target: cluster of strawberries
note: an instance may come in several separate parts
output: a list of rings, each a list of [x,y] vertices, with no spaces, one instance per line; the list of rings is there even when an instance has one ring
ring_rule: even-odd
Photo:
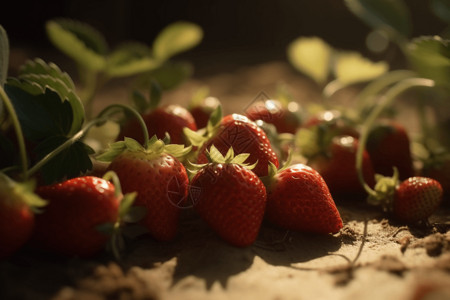
[[[117,141],[95,159],[107,163],[107,170],[94,170],[93,174],[38,188],[28,193],[33,200],[38,196],[46,202],[40,214],[34,215],[30,210],[32,200],[18,201],[15,197],[24,198],[23,187],[3,181],[2,196],[11,200],[3,202],[11,209],[0,209],[0,236],[5,243],[0,244],[0,257],[7,256],[28,241],[47,250],[67,255],[89,256],[99,252],[106,244],[108,237],[105,232],[113,233],[127,222],[126,214],[130,206],[143,208],[145,213],[139,222],[153,238],[163,241],[173,240],[176,236],[182,209],[191,208],[224,240],[233,245],[241,247],[251,245],[256,239],[264,219],[283,229],[320,234],[335,234],[344,226],[334,200],[365,197],[368,190],[371,201],[379,204],[401,221],[410,223],[424,220],[434,212],[441,203],[443,190],[439,181],[430,178],[414,176],[407,132],[397,123],[386,121],[372,130],[360,169],[356,169],[359,131],[336,111],[326,111],[302,123],[299,112],[288,108],[294,107],[272,100],[254,103],[244,113],[222,116],[221,107],[217,99],[210,97],[195,107],[184,108],[178,105],[160,106],[141,116],[148,130],[147,136],[138,120],[130,119],[122,128]],[[120,179],[120,186],[95,175],[114,174]],[[11,214],[12,206],[17,213]],[[16,229],[23,228],[23,234]],[[398,178],[405,179],[400,184]]]

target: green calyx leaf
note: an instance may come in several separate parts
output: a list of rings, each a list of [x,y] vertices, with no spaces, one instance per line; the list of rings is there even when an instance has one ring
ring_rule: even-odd
[[[230,147],[225,156],[213,145],[211,145],[210,149],[206,151],[206,155],[211,163],[222,164],[237,164],[245,167],[251,170],[252,169],[257,166],[257,162],[251,165],[245,163],[245,162],[251,154],[247,153],[242,153],[235,156],[234,151],[232,147]]]
[[[79,131],[85,119],[85,114],[83,105],[79,97],[76,93],[75,85],[69,75],[65,72],[61,71],[59,67],[53,63],[47,63],[38,58],[37,59],[26,62],[21,68],[17,79],[11,79],[8,81],[8,85],[18,87],[23,90],[32,95],[37,95],[46,94],[47,90],[50,90],[58,95],[61,103],[68,102],[71,108],[71,122],[70,126],[65,134],[72,135]],[[55,116],[55,118],[61,118],[61,116]],[[59,114],[56,110],[54,114]]]
[[[199,44],[203,37],[203,32],[200,26],[189,22],[180,21],[171,24],[162,30],[155,39],[153,45],[153,56],[160,61],[165,61],[171,57],[179,53],[190,49]]]
[[[407,56],[411,63],[413,68],[417,71],[420,76],[434,80],[436,84],[450,89],[450,41],[441,38],[437,36],[424,36],[412,40],[407,49]]]
[[[3,173],[0,173],[0,190],[8,195],[12,201],[17,201],[17,203],[24,203],[29,206],[32,211],[36,213],[40,212],[40,208],[41,208],[47,205],[47,201],[43,199],[34,192],[37,183],[33,180],[29,180],[21,183],[14,181]],[[11,203],[13,205],[15,204]]]
[[[376,174],[376,183],[374,188],[375,194],[369,194],[367,201],[370,204],[376,206],[381,206],[385,212],[392,212],[393,208],[393,203],[396,189],[399,183],[399,174],[398,169],[394,167],[394,172],[392,177],[389,177],[378,174]]]
[[[183,132],[187,139],[193,146],[200,147],[216,133],[217,129],[219,126],[222,119],[222,108],[220,103],[216,108],[211,114],[206,127],[198,130],[194,131],[188,128],[187,127],[183,128]]]
[[[183,158],[189,154],[192,148],[191,146],[187,147],[181,144],[167,144],[162,140],[158,139],[155,134],[149,141],[148,148],[146,149],[137,141],[129,137],[125,137],[123,141],[119,141],[114,143],[110,145],[108,150],[101,154],[96,157],[97,160],[105,162],[110,162],[118,156],[126,151],[131,152],[140,152],[148,154],[153,154],[158,155],[164,152],[170,154],[175,157],[179,159]]]
[[[8,36],[5,29],[0,25],[0,84],[2,87],[5,83],[7,78],[9,61],[9,41]]]
[[[96,30],[87,24],[77,21],[66,19],[54,19],[56,20],[51,20],[46,23],[46,32],[51,42],[64,53],[86,69],[94,71],[99,71],[104,69],[106,65],[106,61],[105,56],[108,50],[106,42],[103,36]]]

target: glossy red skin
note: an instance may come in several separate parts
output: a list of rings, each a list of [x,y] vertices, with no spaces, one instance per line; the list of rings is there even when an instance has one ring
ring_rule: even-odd
[[[250,164],[258,163],[252,171],[259,176],[266,176],[268,173],[268,166],[270,161],[278,168],[279,162],[275,153],[265,132],[252,121],[243,115],[235,114],[224,116],[221,123],[214,136],[207,141],[201,148],[197,160],[198,163],[207,163],[206,150],[210,148],[213,144],[224,156],[231,146],[233,148],[235,155],[243,153],[249,153],[250,155],[246,162]]]
[[[390,120],[386,120],[374,128],[368,138],[367,147],[375,172],[387,176],[392,176],[394,166],[399,170],[399,178],[403,180],[414,175],[413,162],[410,147],[410,139],[404,127],[397,122]]]
[[[11,196],[2,194],[0,197],[0,260],[11,255],[21,248],[30,238],[34,225],[34,215],[29,206],[22,202],[15,201],[9,197]]]
[[[251,171],[245,167],[234,164],[209,164],[198,171],[192,180],[190,188],[192,195],[197,195],[192,198],[194,202],[194,209],[207,224],[224,240],[230,244],[239,247],[243,247],[251,245],[257,238],[264,215],[266,203],[266,190],[264,185],[260,179]]]
[[[84,176],[48,186],[37,187],[36,193],[49,202],[42,214],[37,214],[35,230],[33,234],[33,243],[39,247],[51,252],[69,256],[89,257],[101,251],[105,246],[109,238],[106,234],[100,232],[97,227],[106,223],[113,223],[117,220],[120,201],[115,195],[115,188],[109,181],[93,176]]]
[[[321,175],[315,170],[308,166],[301,164],[297,164],[289,167],[276,174],[269,187],[267,193],[267,198],[266,218],[272,223],[284,229],[292,230],[300,232],[323,234],[336,233],[343,227],[342,220],[327,185]]]
[[[149,232],[156,239],[162,241],[169,241],[175,239],[177,232],[181,208],[186,200],[188,191],[188,178],[186,170],[182,163],[168,153],[154,154],[125,152],[113,160],[107,170],[114,170],[120,179],[122,189],[124,193],[137,192],[137,196],[134,203],[135,206],[145,207],[147,211],[146,215],[140,222]]]
[[[298,114],[289,110],[280,102],[276,100],[267,100],[263,102],[256,102],[246,109],[245,115],[251,120],[254,121],[261,120],[267,123],[273,124],[277,130],[278,133],[291,133],[293,134],[297,131],[301,124],[301,120]]]
[[[308,165],[319,172],[326,182],[333,197],[352,196],[361,196],[367,194],[359,181],[356,169],[356,156],[358,145],[358,140],[348,136],[338,136],[333,139],[328,152],[330,156],[320,155],[308,160]],[[363,171],[363,177],[365,181],[370,187],[374,187],[375,183],[375,175],[368,151],[363,151],[363,161],[362,165]],[[339,141],[348,141],[344,145]]]
[[[431,178],[415,176],[403,181],[396,189],[394,199],[393,213],[397,220],[406,223],[412,223],[425,220],[435,212],[441,203],[443,192],[442,187],[439,182]]]
[[[172,144],[185,144],[186,142],[183,131],[184,126],[196,132],[197,128],[194,118],[188,110],[179,105],[172,104],[170,105],[161,106],[143,115],[142,116],[146,125],[150,137],[156,134],[159,139],[164,139],[166,131],[170,136]],[[143,142],[143,136],[141,127],[139,123],[136,119],[132,119],[122,127],[117,140],[123,140],[124,137],[130,137],[142,144]]]

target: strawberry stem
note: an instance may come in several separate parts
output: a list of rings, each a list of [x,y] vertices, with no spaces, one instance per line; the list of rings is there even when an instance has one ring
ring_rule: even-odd
[[[103,179],[108,181],[112,181],[113,184],[115,188],[115,197],[118,198],[122,197],[122,190],[119,178],[115,172],[111,170],[104,174]]]
[[[16,112],[12,103],[2,86],[0,86],[0,97],[4,104],[6,109],[8,112],[11,118],[17,139],[19,149],[21,164],[23,180],[26,180],[28,177],[28,171],[27,173],[28,165],[28,160],[26,152],[25,139],[23,133],[22,128],[18,119]]]
[[[369,115],[363,124],[361,135],[359,141],[359,146],[357,151],[356,166],[360,183],[362,184],[367,193],[371,196],[376,196],[376,192],[366,183],[363,176],[362,167],[363,155],[369,134],[373,124],[377,118],[385,108],[389,106],[400,94],[409,89],[415,87],[434,87],[434,81],[429,79],[423,78],[408,78],[403,80],[402,80],[397,83],[389,89],[386,92],[379,102],[374,108]]]

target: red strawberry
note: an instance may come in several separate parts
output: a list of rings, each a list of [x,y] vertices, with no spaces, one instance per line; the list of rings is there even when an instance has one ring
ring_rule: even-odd
[[[37,246],[49,251],[69,256],[90,257],[103,249],[108,241],[108,235],[99,231],[97,227],[107,224],[113,224],[118,220],[121,197],[116,196],[114,185],[108,181],[94,176],[83,176],[64,181],[64,182],[51,185],[38,187],[35,192],[44,199],[48,200],[48,204],[43,213],[36,216],[36,226],[33,235],[33,241]]]
[[[35,217],[32,208],[45,205],[45,201],[33,193],[34,185],[25,183],[16,183],[0,172],[0,259],[8,257],[24,245],[29,239],[33,230],[35,222]]]
[[[310,167],[302,164],[295,164],[285,169],[281,170],[270,179],[267,190],[267,200],[266,217],[272,223],[282,228],[301,232],[325,234],[336,233],[342,228],[343,223],[334,201],[324,180],[318,172]]]
[[[268,174],[268,170],[269,162],[272,162],[277,168],[279,164],[278,159],[268,139],[266,134],[255,122],[251,121],[245,116],[238,114],[234,114],[223,117],[209,139],[204,143],[199,152],[197,163],[208,163],[206,152],[213,144],[224,156],[231,146],[236,154],[246,153],[250,153],[247,163],[251,164],[258,163],[252,171],[259,176],[264,176]]]
[[[235,158],[231,147],[225,157],[212,145],[209,156],[212,158],[212,162],[202,166],[192,179],[190,187],[190,195],[197,195],[193,198],[194,204],[194,209],[221,238],[234,246],[243,247],[250,245],[254,242],[258,234],[263,219],[266,202],[266,190],[261,180],[246,166],[241,164],[247,159],[248,154],[239,154]]]
[[[184,155],[191,149],[178,145],[166,145],[154,135],[146,149],[135,140],[128,138],[111,145],[111,150],[96,158],[103,161],[111,161],[108,170],[114,171],[119,177],[124,193],[137,192],[137,196],[134,205],[146,208],[147,214],[140,222],[154,238],[164,241],[172,240],[176,236],[181,207],[186,199],[188,190],[188,178],[186,170],[182,163],[176,158]]]
[[[402,222],[408,223],[412,223],[425,220],[433,213],[434,213],[442,201],[443,190],[439,182],[431,178],[415,176],[417,177],[411,177],[403,181],[396,189],[393,204],[393,212],[395,217]]]
[[[204,97],[199,103],[195,103],[189,106],[189,110],[195,120],[195,122],[197,126],[197,128],[205,128],[212,113],[220,104],[220,102],[217,98],[213,97]]]
[[[393,167],[397,168],[399,172],[399,179],[405,179],[414,175],[413,164],[410,148],[410,139],[404,127],[399,123],[392,120],[384,120],[375,126],[370,132],[367,143],[367,150],[372,161],[375,172],[387,176],[392,176],[393,172]]]
[[[192,130],[198,130],[194,119],[189,111],[180,105],[173,104],[158,107],[142,116],[145,122],[150,137],[156,134],[159,139],[164,139],[166,132],[170,135],[171,143],[176,144],[185,144],[186,142],[183,132],[183,128],[186,127]],[[141,127],[139,123],[136,119],[132,119],[122,127],[117,140],[123,140],[126,136],[134,139],[143,144],[143,135]]]
[[[261,120],[267,123],[273,124],[276,128],[278,133],[290,133],[294,134],[301,125],[301,119],[298,111],[299,107],[296,102],[291,102],[284,106],[280,101],[276,100],[266,100],[264,101],[258,101],[253,103],[246,109],[245,114],[250,120],[254,121]]]
[[[316,156],[309,158],[307,164],[319,172],[327,184],[333,197],[349,196],[354,195],[359,196],[367,193],[359,181],[356,165],[356,156],[358,145],[358,140],[350,136],[337,136],[333,138],[326,154]],[[364,150],[362,167],[363,177],[366,183],[372,188],[375,184],[375,176],[369,154]]]
[[[443,189],[444,194],[444,198],[445,204],[450,205],[450,197],[450,154],[446,150],[440,149],[442,150],[435,149],[424,161],[423,167],[421,171],[421,176],[428,177],[439,181]]]

